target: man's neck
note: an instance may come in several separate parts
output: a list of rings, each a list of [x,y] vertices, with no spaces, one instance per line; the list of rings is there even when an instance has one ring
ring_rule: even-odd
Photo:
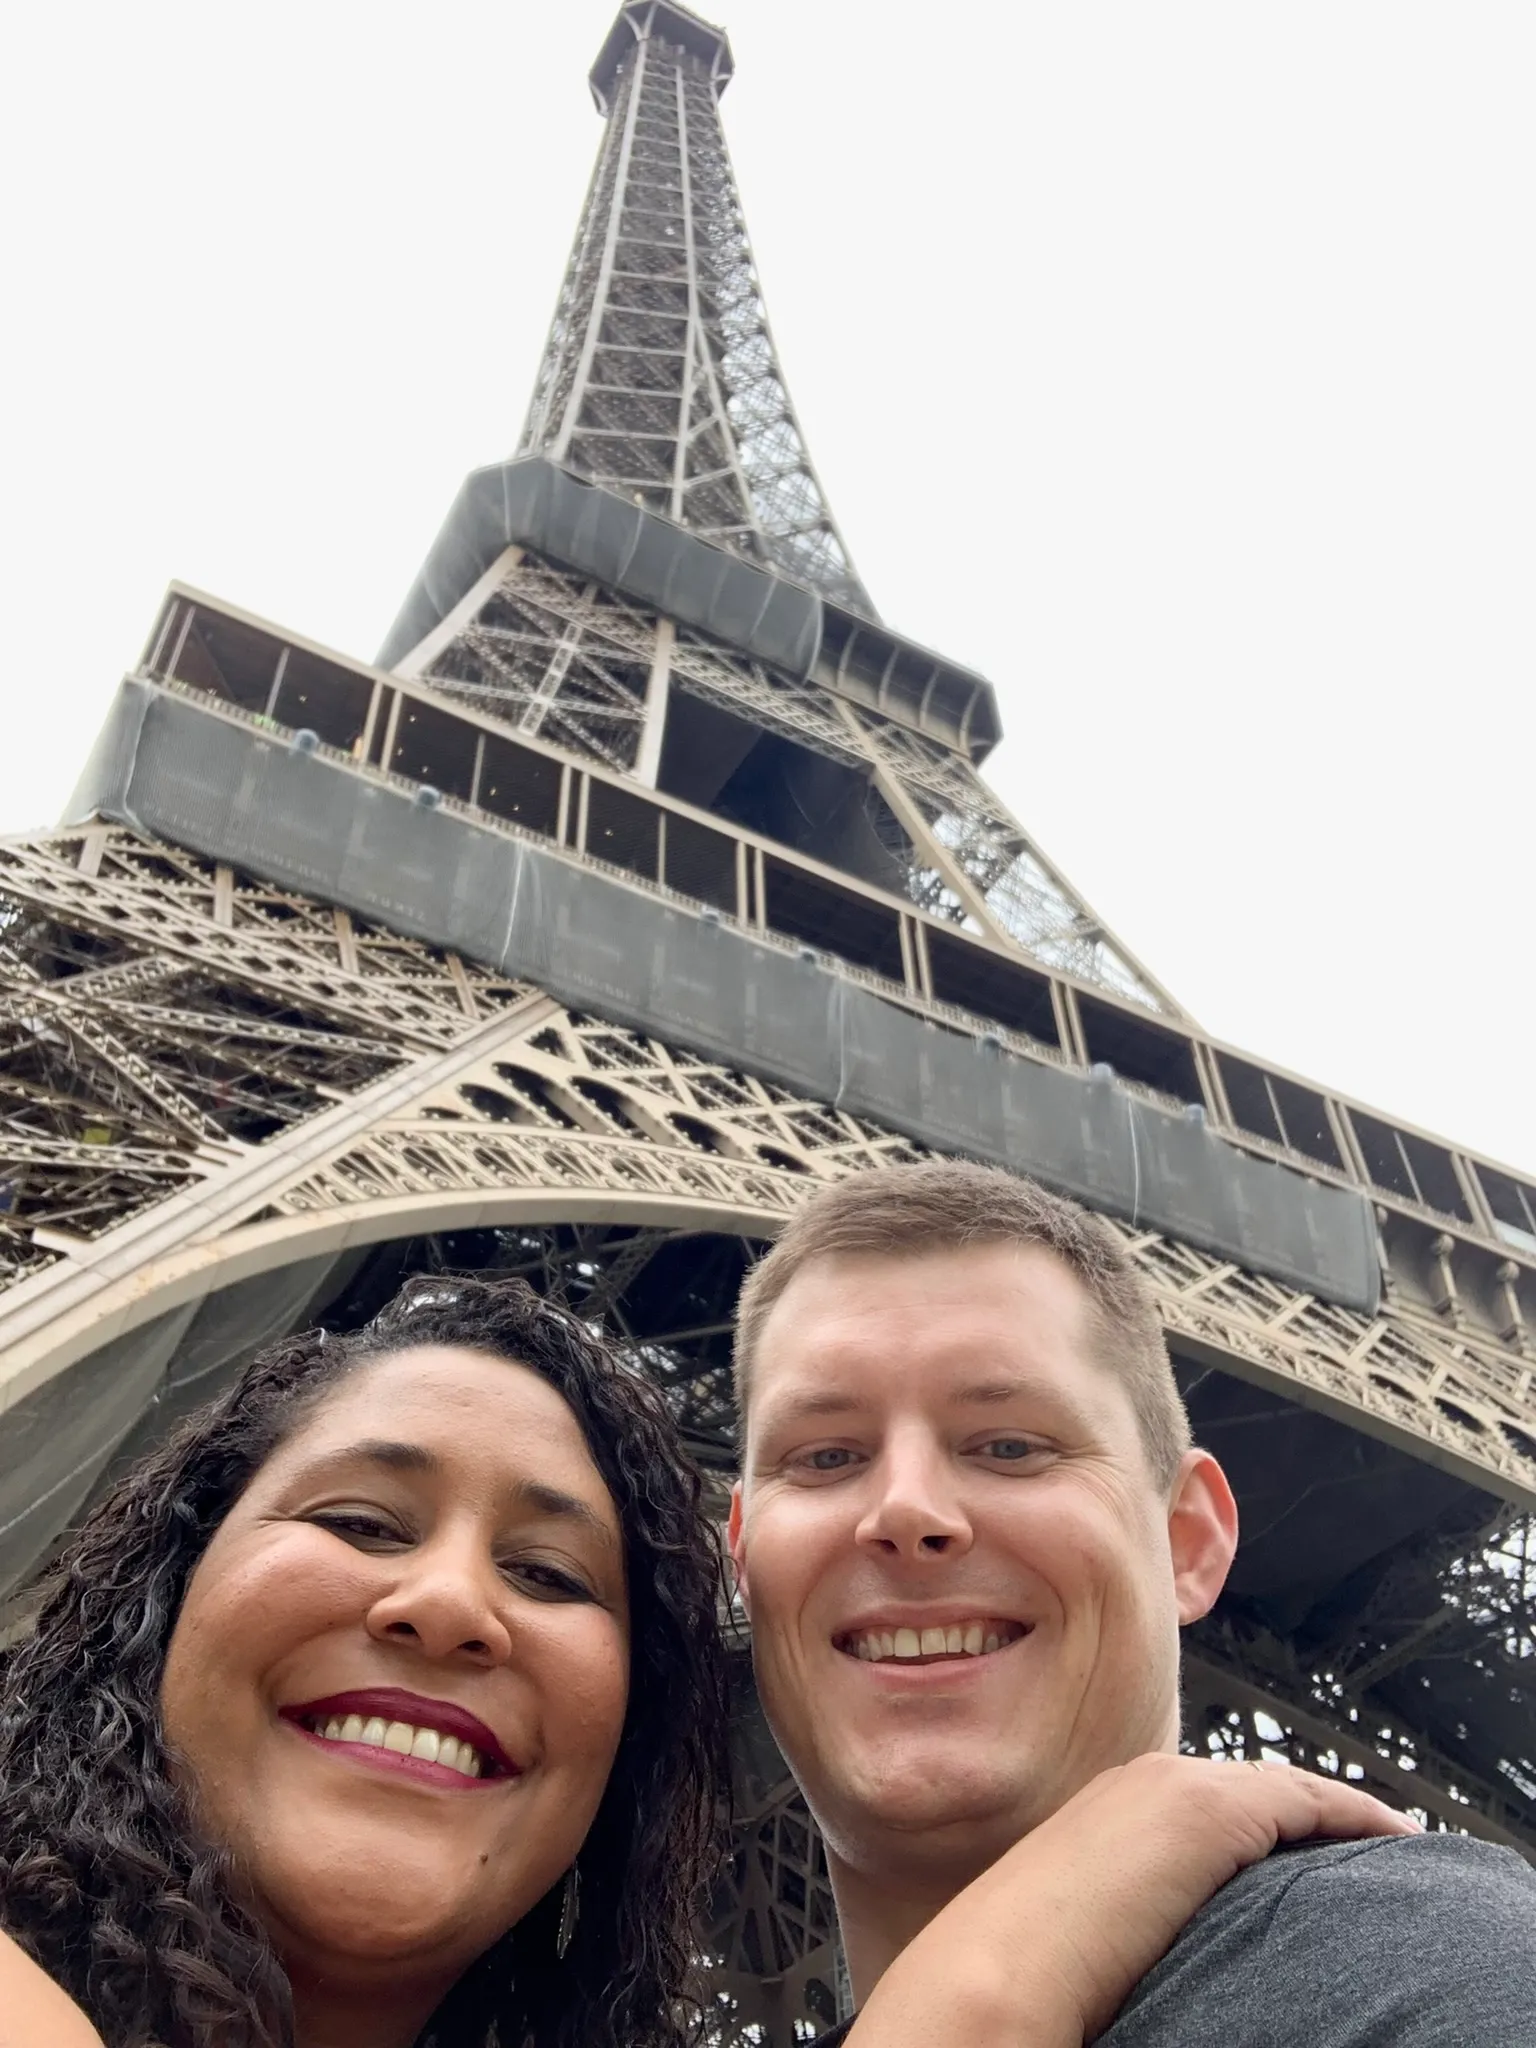
[[[828,1845],[828,1862],[843,1948],[855,2004],[862,2004],[891,1963],[917,1934],[986,1866],[938,1870],[894,1878],[887,1870],[877,1879],[843,1862]]]

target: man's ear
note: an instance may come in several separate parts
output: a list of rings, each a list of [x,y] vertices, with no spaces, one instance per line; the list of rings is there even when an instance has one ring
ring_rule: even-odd
[[[727,1528],[728,1547],[735,1573],[737,1593],[750,1620],[750,1600],[747,1571],[742,1498],[742,1484],[739,1480],[733,1483]]]
[[[1238,1542],[1238,1510],[1221,1465],[1207,1452],[1192,1449],[1184,1455],[1171,1493],[1168,1527],[1179,1623],[1183,1627],[1203,1617],[1214,1606],[1230,1570]]]

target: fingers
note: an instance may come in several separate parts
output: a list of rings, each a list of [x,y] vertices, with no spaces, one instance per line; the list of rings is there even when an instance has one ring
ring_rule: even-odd
[[[1233,1825],[1245,1824],[1268,1833],[1268,1846],[1316,1837],[1346,1839],[1422,1833],[1421,1824],[1354,1785],[1281,1762],[1253,1761],[1243,1765],[1211,1759],[1167,1759],[1190,1769],[1183,1788],[1218,1824],[1224,1815]],[[1174,1782],[1171,1778],[1156,1789],[1159,1801],[1169,1798]],[[1142,1760],[1127,1768],[1134,1772]]]
[[[1279,1840],[1295,1840],[1313,1836],[1345,1838],[1416,1834],[1422,1832],[1420,1823],[1355,1786],[1286,1764],[1263,1762],[1252,1766],[1260,1797],[1273,1800]]]
[[[1241,1766],[1229,1760],[1146,1754],[1095,1781],[1080,1798],[1139,1808],[1148,1824],[1180,1833],[1191,1824],[1193,1807],[1217,1836],[1226,1836],[1242,1862],[1265,1854],[1277,1843],[1317,1837],[1346,1839],[1422,1833],[1419,1822],[1347,1782],[1280,1762],[1252,1761]]]

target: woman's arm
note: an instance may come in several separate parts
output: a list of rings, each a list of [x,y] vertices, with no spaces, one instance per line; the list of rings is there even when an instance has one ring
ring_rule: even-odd
[[[100,2037],[73,2000],[10,1938],[0,1931],[0,2048],[104,2048]]]
[[[868,1998],[849,2037],[848,2048],[1081,2048],[1106,2028],[1133,1987],[1162,1956],[1188,1921],[1229,1879],[1285,1841],[1419,1832],[1416,1823],[1348,1785],[1284,1765],[1253,1767],[1150,1754],[1101,1775],[958,1895],[897,1958]]]

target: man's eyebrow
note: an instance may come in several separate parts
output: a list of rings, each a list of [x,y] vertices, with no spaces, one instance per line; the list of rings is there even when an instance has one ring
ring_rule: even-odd
[[[865,1413],[874,1405],[869,1400],[833,1387],[795,1394],[778,1403],[762,1402],[767,1427],[780,1428],[822,1418]],[[1033,1381],[1022,1377],[1006,1377],[972,1383],[953,1390],[944,1398],[954,1406],[998,1406],[1040,1393]]]
[[[1001,1405],[1014,1399],[1028,1396],[1040,1390],[1025,1378],[1003,1378],[973,1384],[959,1389],[950,1397],[959,1405]]]
[[[860,1397],[831,1388],[810,1390],[788,1397],[774,1405],[764,1402],[769,1421],[775,1426],[830,1416],[865,1412],[872,1404]]]

